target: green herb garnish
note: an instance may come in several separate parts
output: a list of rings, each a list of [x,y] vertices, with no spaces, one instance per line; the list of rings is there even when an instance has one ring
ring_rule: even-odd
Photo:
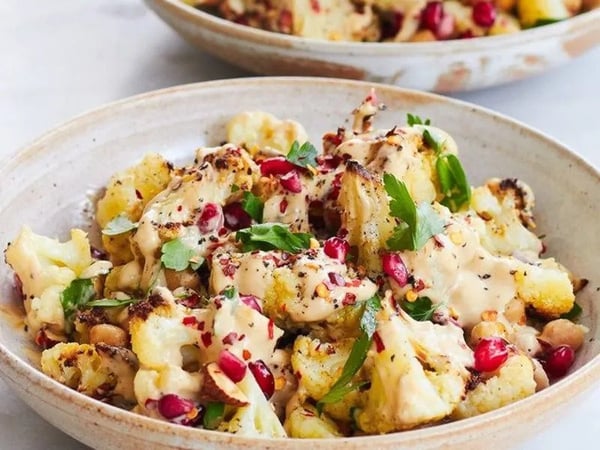
[[[300,146],[298,141],[294,141],[287,155],[286,154],[286,159],[293,164],[305,168],[310,167],[316,167],[317,165],[316,156],[317,158],[317,150],[310,142],[306,142]]]
[[[203,264],[204,259],[196,254],[194,250],[186,245],[179,237],[163,244],[161,250],[161,261],[165,268],[177,271],[183,271],[189,266],[194,270],[198,269]]]
[[[132,222],[129,218],[122,214],[120,214],[107,223],[106,227],[102,230],[102,234],[109,236],[119,235],[135,229],[138,227],[138,223]]]
[[[220,294],[224,296],[229,299],[233,299],[235,297],[236,293],[237,292],[235,287],[233,286],[228,286],[228,287],[222,290]]]
[[[310,240],[313,236],[308,233],[294,233],[289,230],[288,226],[274,223],[257,224],[241,230],[236,233],[236,239],[243,243],[242,250],[245,252],[257,250],[273,250],[278,249],[292,253],[297,253],[310,247]]]
[[[396,179],[392,174],[385,173],[383,178],[385,190],[391,198],[389,204],[391,215],[403,220],[394,230],[393,235],[386,241],[387,245],[390,250],[418,250],[423,247],[428,240],[433,236],[443,231],[444,222],[433,209],[430,204],[424,202],[416,206],[409,193],[404,183]]]
[[[409,126],[420,125],[430,125],[431,123],[430,119],[424,119],[426,120],[421,119],[418,115],[414,115],[410,113],[407,113],[407,123]]]
[[[140,301],[139,299],[113,299],[103,298],[105,299],[94,300],[87,302],[84,306],[89,308],[94,307],[102,307],[106,308],[127,306],[136,303]]]
[[[448,154],[438,157],[436,163],[436,169],[440,185],[441,191],[444,197],[440,202],[447,207],[453,212],[457,211],[465,204],[469,203],[471,196],[471,188],[469,184],[464,170],[458,158],[452,154]]]
[[[224,415],[225,407],[224,403],[220,402],[209,402],[205,407],[203,418],[203,427],[210,430],[216,429],[223,419]]]
[[[63,310],[66,324],[67,332],[69,332],[71,328],[75,312],[95,298],[96,293],[91,279],[74,279],[67,288],[66,287],[60,295],[60,300]]]
[[[542,19],[537,19],[533,25],[529,28],[533,28],[552,24],[563,21],[565,19],[555,18],[540,18]]]
[[[381,308],[381,300],[377,294],[364,302],[363,311],[360,321],[360,328],[361,332],[360,336],[354,343],[349,356],[342,370],[342,374],[334,384],[326,395],[319,400],[316,405],[318,411],[321,412],[325,404],[335,403],[341,400],[348,393],[359,388],[368,382],[350,383],[353,377],[363,365],[372,342],[372,338],[376,328],[376,322],[375,315]]]
[[[429,148],[433,149],[436,154],[440,154],[442,151],[444,147],[445,142],[443,141],[441,142],[434,137],[429,130],[427,130],[427,129],[423,131],[423,140]]]
[[[561,315],[560,318],[565,319],[571,320],[572,321],[576,319],[580,316],[582,312],[582,308],[576,301],[570,311]]]
[[[263,213],[264,205],[261,199],[250,192],[244,191],[241,203],[243,210],[254,220],[258,223],[261,223],[263,220]]]
[[[412,302],[407,301],[403,301],[400,306],[406,312],[414,319],[418,321],[427,321],[432,319],[433,313],[442,305],[440,304],[434,305],[429,297],[424,296],[418,298]]]

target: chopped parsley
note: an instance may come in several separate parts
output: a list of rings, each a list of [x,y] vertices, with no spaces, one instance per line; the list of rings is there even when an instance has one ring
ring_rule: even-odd
[[[138,223],[134,223],[127,217],[123,214],[119,214],[108,223],[102,231],[102,234],[109,236],[113,236],[122,234],[135,229],[138,227]]]
[[[310,239],[314,237],[308,233],[295,233],[290,231],[287,225],[273,223],[257,224],[236,232],[236,239],[242,243],[242,250],[245,252],[257,250],[274,250],[279,249],[291,253],[297,253],[310,247]]]
[[[205,259],[196,254],[194,250],[186,245],[179,237],[163,244],[161,248],[161,261],[165,268],[177,271],[182,271],[190,267],[194,270],[198,269],[203,263]]]
[[[312,167],[316,167],[317,165],[316,156],[317,158],[317,151],[315,147],[310,142],[306,142],[300,146],[298,141],[294,141],[286,157],[288,161],[297,166],[305,168]]]

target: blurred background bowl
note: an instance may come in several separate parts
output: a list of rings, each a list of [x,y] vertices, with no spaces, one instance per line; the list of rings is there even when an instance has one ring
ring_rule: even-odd
[[[506,83],[534,75],[566,62],[600,43],[600,8],[573,17],[563,21],[507,35],[421,43],[337,42],[311,39],[266,31],[234,23],[189,6],[181,0],[144,0],[168,24],[194,46],[232,64],[258,74],[338,77],[386,83],[403,87],[446,93],[470,90]]]

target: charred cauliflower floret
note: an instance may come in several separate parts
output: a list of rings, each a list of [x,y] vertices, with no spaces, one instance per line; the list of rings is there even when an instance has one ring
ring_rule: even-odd
[[[385,308],[376,315],[378,323],[376,332],[380,341],[379,345],[370,350],[367,365],[372,385],[366,394],[366,405],[357,417],[360,429],[368,433],[384,433],[412,428],[439,420],[451,414],[464,395],[466,383],[470,377],[468,370],[460,361],[464,357],[456,358],[455,353],[462,355],[469,352],[466,346],[457,345],[444,348],[431,346],[432,341],[420,339],[416,333],[412,332],[406,316],[393,313],[387,303],[383,302]]]
[[[474,389],[468,392],[464,400],[457,407],[451,416],[456,419],[470,417],[493,410],[527,397],[535,393],[536,389],[536,383],[534,379],[534,368],[529,358],[523,355],[513,355],[505,362],[494,376],[477,385]]]
[[[90,344],[60,343],[42,353],[41,362],[42,371],[57,381],[92,397],[104,399],[117,396],[126,402],[134,404],[136,400],[133,391],[133,381],[137,366],[136,356],[129,350],[104,344],[88,345]]]
[[[314,439],[333,438],[343,436],[336,423],[323,413],[319,414],[315,408],[309,405],[299,405],[292,410],[288,415],[284,424],[286,430],[289,436],[293,438]]]
[[[243,147],[252,155],[256,154],[259,151],[271,151],[283,154],[287,154],[294,141],[301,143],[307,142],[308,138],[307,134],[303,126],[297,122],[292,120],[281,120],[268,113],[260,111],[254,111],[240,113],[229,120],[227,124],[227,141]]]
[[[112,176],[103,195],[99,200],[96,206],[96,220],[101,229],[105,229],[110,222],[119,216],[126,218],[132,222],[137,222],[140,218],[145,205],[156,195],[164,189],[170,181],[172,168],[170,164],[157,153],[149,153],[137,164],[124,171],[118,173]],[[130,231],[118,234],[102,234],[103,245],[111,260],[116,265],[121,265],[133,259],[129,245]]]
[[[63,242],[33,233],[30,228],[24,226],[17,237],[7,248],[5,252],[6,261],[13,269],[21,282],[24,299],[24,304],[27,315],[26,321],[30,334],[34,335],[43,328],[47,328],[56,335],[63,335],[65,327],[65,319],[60,297],[62,293],[74,279],[83,276],[87,269],[92,277],[94,270],[89,270],[93,263],[89,241],[85,232],[78,229],[71,230],[70,240]]]
[[[542,267],[535,265],[528,265],[515,273],[515,278],[517,286],[517,293],[520,299],[524,301],[526,305],[534,309],[536,313],[547,319],[555,319],[571,310],[575,301],[575,296],[573,292],[573,287],[569,279],[568,273],[552,267]]]

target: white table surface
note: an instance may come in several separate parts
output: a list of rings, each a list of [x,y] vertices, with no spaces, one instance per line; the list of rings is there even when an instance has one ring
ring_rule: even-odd
[[[242,71],[192,49],[146,9],[140,0],[67,0],[45,1],[0,0],[0,159],[51,127],[75,115],[107,102],[149,90],[190,82],[249,75]],[[461,94],[456,97],[494,109],[519,119],[561,140],[600,168],[600,47],[571,64],[534,79],[483,91]],[[34,449],[81,449],[85,447],[45,422],[10,392],[0,379],[0,450]],[[600,417],[600,386],[587,395],[565,414],[557,412],[561,417],[552,427],[519,448],[532,450],[597,447],[597,427]]]

